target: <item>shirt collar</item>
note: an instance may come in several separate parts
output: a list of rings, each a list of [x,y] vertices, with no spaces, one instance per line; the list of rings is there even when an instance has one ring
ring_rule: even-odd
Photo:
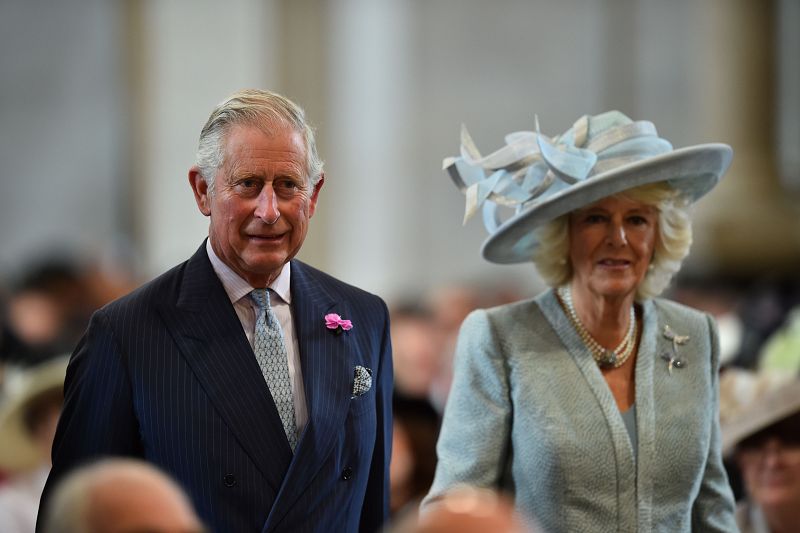
[[[222,283],[231,303],[235,303],[250,293],[254,288],[219,258],[214,251],[209,238],[206,242],[206,250],[210,261],[215,272]],[[289,261],[282,268],[280,274],[269,286],[284,302],[291,305],[291,292],[290,288],[291,266]]]

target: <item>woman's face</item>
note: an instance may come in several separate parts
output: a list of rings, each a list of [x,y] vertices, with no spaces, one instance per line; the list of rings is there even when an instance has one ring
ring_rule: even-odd
[[[787,443],[773,436],[754,445],[741,448],[737,453],[737,460],[740,467],[748,494],[761,508],[786,508],[800,505],[800,442]]]
[[[634,293],[646,274],[654,251],[658,228],[658,212],[656,208],[641,202],[621,197],[609,197],[571,213],[569,217],[569,258],[573,272],[573,287],[586,290],[597,296],[608,297],[624,297]]]

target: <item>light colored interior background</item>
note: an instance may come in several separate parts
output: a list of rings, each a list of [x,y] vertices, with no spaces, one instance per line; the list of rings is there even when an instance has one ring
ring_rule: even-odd
[[[59,250],[109,263],[119,261],[145,280],[190,256],[206,234],[207,220],[198,213],[186,178],[201,127],[215,104],[236,89],[253,86],[274,89],[301,103],[318,130],[320,150],[326,162],[326,183],[301,258],[345,280],[392,299],[456,282],[514,284],[532,293],[540,286],[532,266],[504,267],[484,263],[478,252],[485,233],[477,218],[462,228],[463,199],[441,170],[441,158],[457,153],[459,125],[466,122],[479,147],[487,153],[499,147],[506,132],[532,128],[537,113],[543,133],[559,134],[581,115],[616,108],[634,118],[651,120],[676,147],[713,140],[734,146],[734,165],[721,186],[699,204],[695,212],[696,243],[686,269],[699,275],[784,273],[796,271],[800,254],[800,224],[797,193],[800,188],[800,71],[796,58],[800,28],[800,2],[789,0],[218,0],[82,0],[41,2],[1,0],[0,17],[0,279],[14,276],[33,258]]]

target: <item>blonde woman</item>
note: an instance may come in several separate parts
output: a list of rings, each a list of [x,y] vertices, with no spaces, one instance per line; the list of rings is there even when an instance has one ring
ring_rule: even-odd
[[[467,215],[481,210],[491,235],[483,247],[484,258],[496,263],[533,262],[552,288],[535,299],[472,313],[462,325],[455,362],[455,374],[437,449],[440,463],[426,505],[461,483],[508,490],[520,510],[535,517],[545,531],[735,531],[733,499],[721,460],[718,415],[718,344],[715,324],[710,316],[657,297],[680,267],[692,241],[688,206],[714,187],[731,162],[732,152],[727,145],[709,144],[674,150],[649,121],[633,121],[618,111],[580,118],[566,133],[554,138],[531,132],[510,134],[505,148],[482,158],[464,129],[461,157],[445,161],[452,177],[467,194]],[[517,212],[501,225],[496,204],[517,206]]]

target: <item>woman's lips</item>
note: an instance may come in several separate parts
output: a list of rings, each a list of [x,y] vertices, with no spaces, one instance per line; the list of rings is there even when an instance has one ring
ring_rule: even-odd
[[[603,268],[620,269],[626,268],[631,265],[631,261],[623,259],[602,259],[596,263]]]

